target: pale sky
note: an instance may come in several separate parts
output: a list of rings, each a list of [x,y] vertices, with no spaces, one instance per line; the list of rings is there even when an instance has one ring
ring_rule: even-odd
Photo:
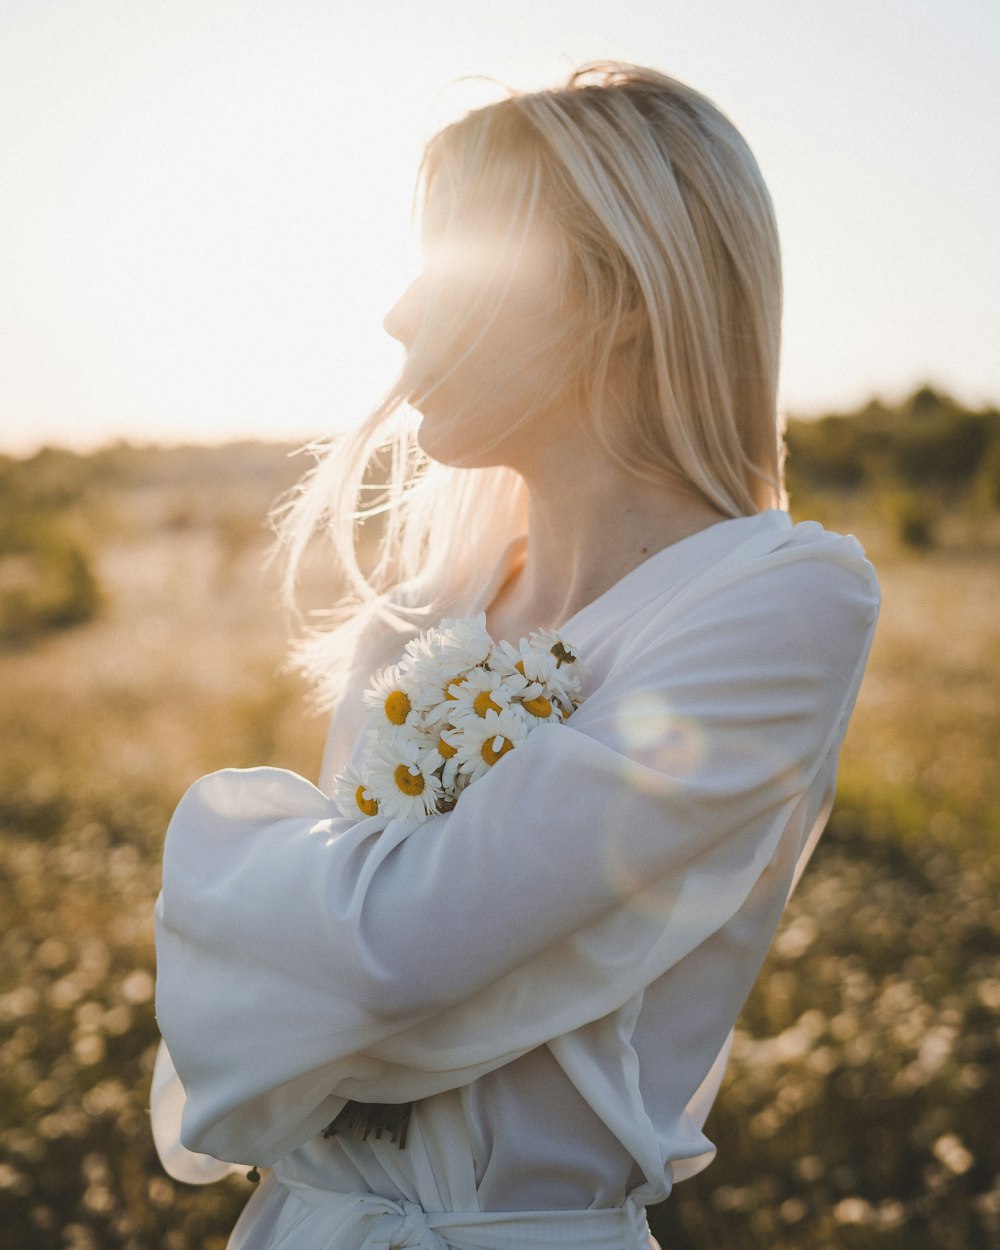
[[[421,145],[439,126],[499,91],[456,79],[481,74],[521,89],[551,85],[584,60],[614,58],[652,65],[701,89],[732,117],[754,149],[776,203],[785,261],[786,297],[781,404],[794,415],[853,407],[876,394],[891,402],[927,380],[973,406],[1000,402],[1000,3],[987,0],[574,0],[0,0],[0,450],[26,452],[47,441],[87,448],[121,437],[142,441],[223,441],[235,437],[309,438],[362,418],[388,384],[400,358],[380,323],[416,263],[409,204]]]

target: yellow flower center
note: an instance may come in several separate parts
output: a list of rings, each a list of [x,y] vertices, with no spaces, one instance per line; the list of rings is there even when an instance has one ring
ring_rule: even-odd
[[[407,716],[411,710],[411,702],[408,696],[402,691],[394,690],[387,697],[384,703],[384,710],[389,721],[393,724],[399,726],[405,724]]]
[[[451,692],[451,686],[461,686],[465,681],[465,675],[460,675],[448,681],[445,685],[445,699],[455,701],[459,697]]]
[[[395,770],[394,775],[394,780],[397,787],[401,792],[411,797],[419,796],[425,790],[425,779],[419,771],[414,775],[405,764],[399,764]]]
[[[489,766],[493,766],[501,757],[514,748],[514,744],[509,739],[498,736],[498,738],[491,739],[484,742],[480,752],[483,759]],[[499,738],[501,745],[498,751],[495,748],[495,744]]]
[[[365,816],[375,816],[378,812],[378,802],[374,799],[366,799],[364,796],[366,787],[362,784],[357,788],[355,796],[355,801],[358,807]]]
[[[541,695],[523,702],[523,707],[532,715],[538,718],[543,719],[548,718],[552,713],[552,704],[548,699]]]
[[[473,703],[473,707],[476,712],[481,718],[485,718],[487,711],[492,710],[498,712],[502,710],[500,706],[491,699],[491,692],[487,690],[477,695]]]
[[[519,660],[515,666],[516,670],[520,673],[522,677],[526,676],[524,664],[523,660]]]
[[[449,759],[453,757],[457,754],[457,748],[452,745],[442,737],[440,737],[437,744],[438,753],[445,759]]]

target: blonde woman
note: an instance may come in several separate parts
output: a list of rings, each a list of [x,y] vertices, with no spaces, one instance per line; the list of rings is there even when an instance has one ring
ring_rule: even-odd
[[[386,401],[350,443],[334,445],[283,515],[293,564],[314,530],[329,534],[349,588],[331,630],[306,642],[301,658],[335,712],[319,787],[282,769],[229,770],[200,780],[182,800],[168,832],[158,916],[158,1015],[164,1038],[154,1088],[154,1131],[166,1167],[181,1180],[214,1180],[236,1163],[262,1180],[229,1242],[233,1248],[487,1250],[636,1250],[648,1241],[645,1209],[709,1163],[715,1150],[701,1129],[722,1077],[732,1027],[830,808],[838,751],[857,692],[877,615],[878,587],[858,544],[784,512],[776,407],[781,299],[779,248],[771,202],[754,159],[736,128],[702,95],[660,73],[621,64],[581,69],[562,89],[512,97],[467,116],[430,142],[422,172],[424,269],[385,320],[407,351],[404,371]],[[365,688],[428,625],[479,613],[498,642],[552,629],[585,667],[578,708],[495,755],[450,811],[419,822],[328,797],[364,747]],[[382,514],[385,533],[374,569],[363,574],[354,546],[363,514]]]

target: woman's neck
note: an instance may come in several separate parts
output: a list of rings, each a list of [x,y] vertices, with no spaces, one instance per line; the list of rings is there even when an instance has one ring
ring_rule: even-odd
[[[529,492],[529,530],[524,562],[515,568],[487,611],[487,623],[493,637],[515,639],[540,627],[557,628],[659,550],[727,518],[704,500],[664,485],[647,482],[603,460],[588,469],[576,460],[571,481],[546,475],[543,484],[534,484],[525,474]]]

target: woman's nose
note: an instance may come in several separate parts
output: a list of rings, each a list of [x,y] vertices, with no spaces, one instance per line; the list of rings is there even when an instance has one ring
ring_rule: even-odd
[[[418,331],[421,314],[420,309],[420,288],[421,279],[417,278],[407,288],[385,316],[383,326],[386,332],[392,337],[408,348],[412,343]]]

